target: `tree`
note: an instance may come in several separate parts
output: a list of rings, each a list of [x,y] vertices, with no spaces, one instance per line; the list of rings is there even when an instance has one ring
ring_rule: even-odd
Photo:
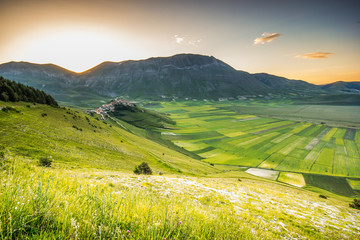
[[[352,203],[349,204],[349,205],[351,208],[360,209],[360,200],[356,199],[354,199]]]
[[[141,163],[140,165],[136,166],[133,172],[136,174],[141,174],[150,175],[152,174],[152,170],[151,169],[146,162]]]

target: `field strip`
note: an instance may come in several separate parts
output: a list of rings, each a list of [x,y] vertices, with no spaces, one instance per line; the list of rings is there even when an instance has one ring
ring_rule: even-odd
[[[276,127],[275,127],[268,129],[255,132],[252,132],[252,134],[256,134],[255,135],[263,133],[274,130],[285,127],[297,124],[299,123],[295,122],[293,123],[291,123],[284,125]]]
[[[306,170],[310,171],[312,166],[313,165],[320,154],[322,150],[325,146],[326,142],[320,141],[310,152],[304,159],[304,164],[305,166],[304,166]],[[309,163],[307,164],[305,164],[305,163]]]
[[[306,123],[292,130],[291,133],[296,134],[300,132],[313,124],[310,123]]]
[[[313,162],[310,167],[309,170],[310,172],[312,169],[312,168],[319,157],[324,148],[325,148],[325,143],[321,148],[321,149],[318,153],[317,151],[316,157],[315,157]]]
[[[277,153],[274,153],[268,157],[261,163],[260,163],[258,167],[265,168],[276,168],[283,160],[285,156],[281,154]]]
[[[261,177],[272,180],[276,180],[278,178],[279,172],[279,171],[270,170],[266,169],[253,168],[249,168],[249,169],[244,172],[246,172],[253,175]]]
[[[320,140],[318,138],[314,138],[305,148],[307,150],[311,150],[315,147],[314,146],[318,144]]]
[[[294,134],[292,133],[288,133],[284,134],[270,141],[274,143],[279,143],[286,139],[287,138],[288,138]]]
[[[324,136],[323,141],[330,141],[330,140],[333,136],[337,130],[337,128],[333,128]]]
[[[327,133],[332,129],[330,127],[326,127],[325,129],[318,134],[317,139],[318,137],[321,141],[323,139],[326,134],[327,136]]]
[[[350,185],[352,189],[356,190],[360,190],[360,179],[346,179],[349,184]]]
[[[250,144],[256,141],[262,139],[260,140],[265,139],[262,141],[266,141],[267,139],[272,137],[278,134],[279,133],[269,133],[269,134],[262,136],[256,137],[247,141],[236,144],[236,146],[242,146]]]
[[[330,128],[326,128],[305,147],[306,150],[311,150],[317,145],[319,141],[323,139],[325,135],[329,132]]]
[[[281,182],[283,182],[294,186],[301,187],[305,187],[306,185],[305,180],[302,174],[300,173],[282,172],[280,172],[280,174],[277,180]]]
[[[248,118],[239,119],[235,120],[230,120],[233,122],[238,122],[247,121],[259,119],[261,117],[250,117]]]
[[[344,136],[344,139],[351,140],[355,140],[356,129],[348,128],[347,129],[347,130]]]
[[[284,148],[280,150],[279,149],[279,153],[286,155],[287,155],[297,146],[304,142],[307,138],[303,137],[301,137],[292,143],[288,145]]]

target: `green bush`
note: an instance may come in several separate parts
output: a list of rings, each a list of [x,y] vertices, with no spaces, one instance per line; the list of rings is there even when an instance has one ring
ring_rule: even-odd
[[[349,204],[349,205],[351,208],[360,209],[360,199],[354,199],[352,203]]]
[[[51,167],[51,165],[53,161],[51,158],[40,158],[39,161],[39,165],[42,166],[47,167]]]
[[[140,165],[136,166],[133,172],[136,174],[141,174],[150,175],[152,174],[152,170],[151,169],[146,162],[141,163]]]

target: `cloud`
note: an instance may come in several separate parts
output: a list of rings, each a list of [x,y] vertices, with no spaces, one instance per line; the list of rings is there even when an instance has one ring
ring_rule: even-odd
[[[271,42],[275,39],[281,36],[281,34],[277,33],[268,33],[266,32],[261,35],[262,37],[257,38],[254,40],[254,44],[256,45],[259,44],[263,44],[267,42]]]
[[[201,39],[197,39],[199,40],[192,40],[188,41],[188,43],[189,45],[198,46],[201,41]]]
[[[311,53],[310,53],[294,56],[298,58],[311,59],[323,59],[328,58],[334,53],[328,52],[313,52]]]
[[[180,44],[184,41],[184,37],[180,37],[179,35],[175,35],[174,37],[177,44]]]
[[[175,43],[182,45],[193,46],[198,47],[200,43],[203,40],[199,39],[192,39],[192,38],[188,36],[184,37],[185,36],[174,35],[174,37],[173,37],[175,41]]]

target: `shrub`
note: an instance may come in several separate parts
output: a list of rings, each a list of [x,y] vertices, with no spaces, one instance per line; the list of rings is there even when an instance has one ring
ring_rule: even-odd
[[[10,111],[14,111],[18,113],[21,112],[16,109],[12,107],[8,106],[5,107],[4,106],[1,110],[4,112],[8,113]]]
[[[133,172],[136,174],[141,174],[150,175],[152,174],[152,170],[151,169],[146,162],[141,163],[140,165],[136,166]]]
[[[354,199],[352,203],[349,204],[349,205],[351,208],[360,209],[360,199]]]
[[[40,166],[49,167],[51,166],[53,160],[50,158],[49,158],[43,157],[45,158],[40,158],[39,160],[39,164]]]
[[[5,152],[1,150],[1,147],[0,149],[0,161],[5,160],[6,160],[5,153]]]

